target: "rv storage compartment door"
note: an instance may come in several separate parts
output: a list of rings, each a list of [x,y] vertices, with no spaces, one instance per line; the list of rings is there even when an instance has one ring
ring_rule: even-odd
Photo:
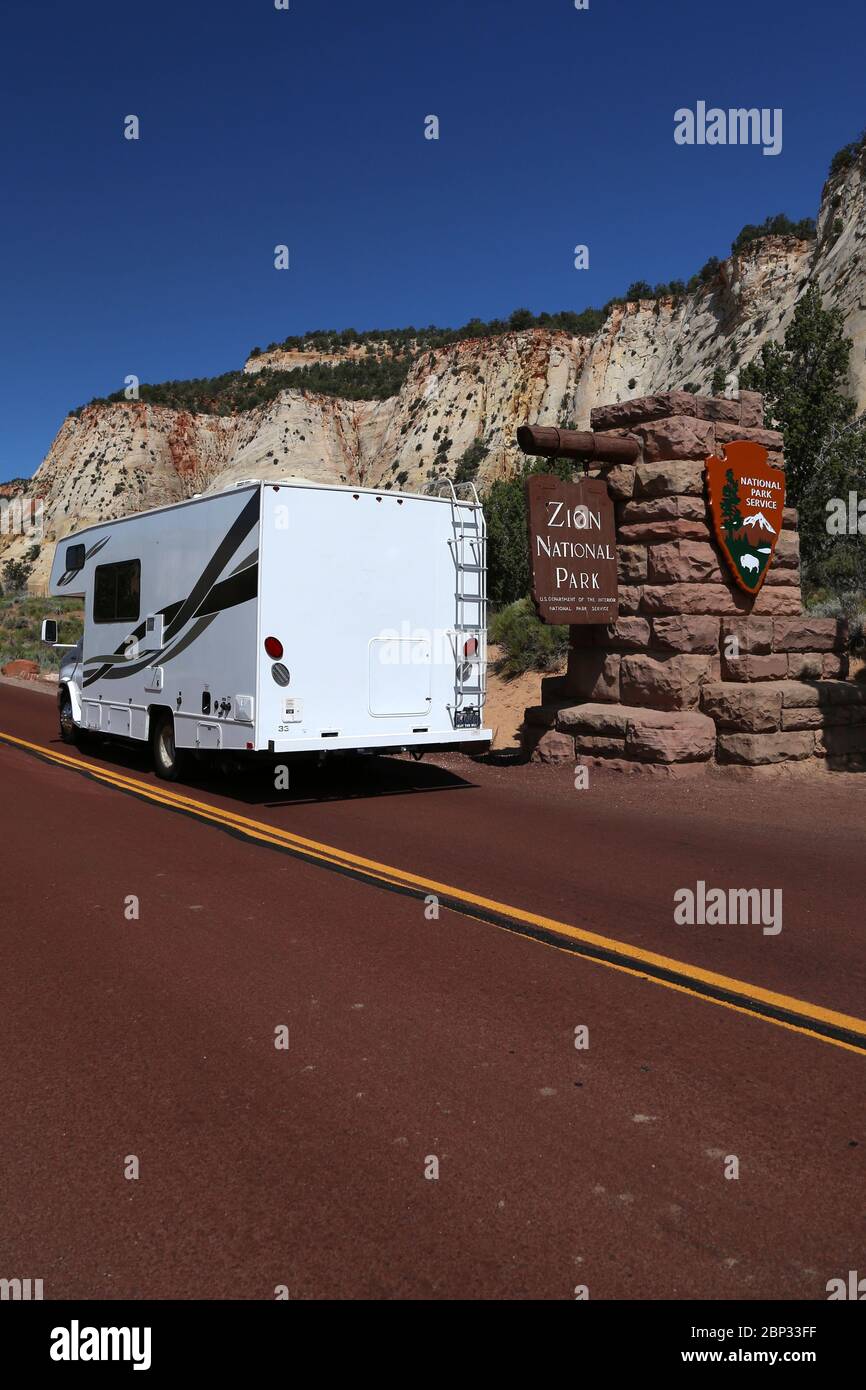
[[[425,717],[429,714],[431,702],[431,643],[428,639],[388,638],[371,638],[369,652],[369,711],[375,717],[402,716]]]

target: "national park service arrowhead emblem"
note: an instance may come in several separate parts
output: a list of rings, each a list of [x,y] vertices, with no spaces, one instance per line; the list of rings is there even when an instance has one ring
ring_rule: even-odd
[[[754,442],[742,440],[727,444],[724,459],[714,455],[706,459],[708,497],[716,537],[736,582],[746,592],[755,596],[760,589],[768,571],[782,526],[785,494],[785,476],[782,470],[769,465],[767,449]]]

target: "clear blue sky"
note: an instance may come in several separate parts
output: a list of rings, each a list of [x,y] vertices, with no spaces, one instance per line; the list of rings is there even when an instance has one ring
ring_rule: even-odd
[[[240,366],[249,348],[317,327],[443,325],[506,315],[516,306],[553,310],[601,304],[636,279],[688,278],[710,254],[724,255],[740,226],[781,210],[796,218],[814,214],[830,156],[866,126],[866,12],[851,0],[725,0],[592,0],[584,13],[568,0],[293,0],[287,13],[268,0],[6,2],[0,20],[0,265],[0,479],[31,474],[70,407],[120,388],[128,372],[148,381],[216,374]],[[673,142],[673,111],[702,99],[716,106],[783,107],[784,147],[775,159],[754,148],[682,148]],[[442,122],[439,142],[424,140],[423,118],[432,113]],[[589,245],[591,270],[574,270],[572,247]],[[273,270],[275,244],[290,247],[291,270]],[[123,139],[123,119],[140,116],[141,140]]]

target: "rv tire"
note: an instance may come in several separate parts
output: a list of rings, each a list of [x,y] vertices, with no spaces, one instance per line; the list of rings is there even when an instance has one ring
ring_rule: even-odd
[[[78,742],[79,732],[75,724],[71,697],[68,688],[64,687],[60,694],[58,703],[59,723],[60,734],[63,741],[68,744],[74,744]]]
[[[156,715],[151,733],[151,749],[155,771],[160,778],[171,781],[177,780],[183,769],[185,759],[183,751],[176,748],[174,726],[172,714],[164,711]]]

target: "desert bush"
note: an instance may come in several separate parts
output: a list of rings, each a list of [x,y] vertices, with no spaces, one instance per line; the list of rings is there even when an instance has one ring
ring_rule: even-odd
[[[569,630],[567,626],[552,626],[541,622],[530,599],[523,598],[502,609],[492,617],[489,627],[489,640],[503,650],[496,667],[501,674],[512,677],[531,671],[548,671],[559,668],[565,661],[568,646]]]

